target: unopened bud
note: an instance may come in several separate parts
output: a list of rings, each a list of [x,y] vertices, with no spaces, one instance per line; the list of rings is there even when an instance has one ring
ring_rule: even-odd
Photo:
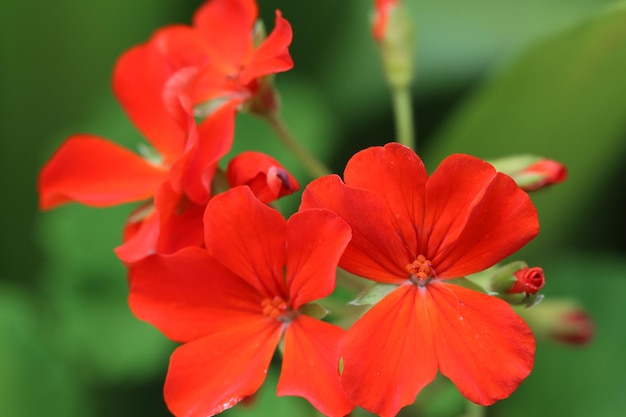
[[[548,340],[573,345],[582,345],[588,343],[593,338],[595,331],[594,322],[585,309],[579,306],[576,302],[569,300],[560,300],[550,299],[531,309],[524,309],[517,312],[523,317],[533,331],[538,340]]]
[[[549,185],[561,183],[567,179],[567,168],[562,163],[552,160],[540,157],[529,155],[520,155],[511,157],[501,158],[491,162],[497,170],[506,174],[512,177],[520,187],[527,191],[534,191]]]
[[[247,185],[259,200],[265,203],[271,202],[281,197],[291,194],[299,189],[299,184],[291,174],[279,163],[274,159],[269,156],[259,152],[249,152],[240,153],[229,162],[226,173],[229,185],[233,187],[241,185]]]
[[[399,0],[375,0],[375,10],[372,28],[373,35],[379,46],[386,76],[388,81],[392,88],[406,88],[412,84],[414,70],[413,61],[413,25],[407,10]]]
[[[534,267],[530,268],[522,268],[514,273],[515,281],[511,287],[507,292],[511,294],[520,293],[525,293],[526,295],[535,294],[542,288],[545,283],[545,277],[542,268],[538,267]]]

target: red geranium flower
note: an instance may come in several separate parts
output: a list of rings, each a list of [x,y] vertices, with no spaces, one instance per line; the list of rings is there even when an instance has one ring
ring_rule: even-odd
[[[187,97],[193,105],[216,100],[238,104],[251,100],[264,102],[273,100],[271,84],[267,76],[290,69],[294,65],[287,49],[292,39],[292,28],[277,10],[274,30],[262,42],[255,29],[258,13],[256,0],[212,0],[205,3],[194,15],[193,26],[173,25],[165,27],[156,32],[148,42],[131,49],[120,60],[118,65],[120,76],[114,81],[114,89],[125,105],[126,110],[150,129],[152,114],[178,113],[176,102],[181,95]],[[216,104],[207,110],[195,109],[202,115],[208,114]]]
[[[153,324],[171,339],[185,343],[172,354],[164,391],[166,402],[175,416],[202,417],[217,414],[256,392],[263,382],[272,357],[284,334],[284,348],[282,370],[278,385],[278,395],[296,395],[304,397],[323,413],[332,416],[346,415],[353,407],[341,390],[338,376],[339,340],[344,332],[341,328],[305,315],[300,310],[305,304],[328,295],[333,291],[337,262],[350,238],[350,229],[344,221],[328,210],[309,210],[295,214],[287,221],[277,212],[257,200],[247,186],[232,189],[213,198],[209,203],[204,217],[206,249],[188,248],[168,257],[154,256],[137,263],[130,272],[130,305],[136,316]]]
[[[225,106],[197,127],[188,110],[186,120],[179,120],[180,124],[172,123],[172,118],[161,118],[157,113],[151,122],[157,129],[146,129],[152,136],[146,137],[159,153],[158,159],[146,159],[100,137],[85,134],[75,135],[66,140],[44,167],[39,178],[40,205],[42,209],[50,209],[71,201],[98,207],[104,207],[154,198],[130,217],[124,236],[124,243],[116,251],[121,260],[129,263],[153,253],[171,253],[183,247],[202,244],[202,214],[210,196],[211,181],[220,158],[226,154],[231,146],[234,128],[234,108]],[[178,126],[179,130],[168,129],[167,126]]]
[[[535,344],[532,332],[505,301],[454,284],[448,280],[484,270],[519,249],[539,232],[536,212],[528,196],[508,176],[496,172],[491,165],[469,155],[453,155],[445,159],[429,178],[419,157],[407,147],[394,143],[360,151],[349,161],[344,174],[345,185],[337,175],[323,177],[311,183],[304,192],[302,208],[322,207],[331,209],[349,223],[354,235],[340,262],[340,266],[350,272],[381,283],[398,285],[349,329],[342,341],[343,374],[342,384],[347,394],[356,404],[382,416],[393,416],[404,406],[413,402],[421,389],[435,378],[438,370],[454,382],[465,397],[479,404],[488,405],[509,395],[529,373],[533,365]]]

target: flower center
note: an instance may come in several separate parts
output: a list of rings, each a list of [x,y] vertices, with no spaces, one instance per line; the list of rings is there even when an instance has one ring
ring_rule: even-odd
[[[264,316],[268,317],[269,319],[284,322],[290,321],[294,318],[296,314],[280,296],[275,296],[272,298],[267,298],[262,301],[261,305]]]
[[[430,261],[424,256],[420,254],[412,263],[406,265],[406,269],[411,275],[410,280],[414,283],[420,286],[423,286],[428,283],[429,280],[435,276],[435,274]]]

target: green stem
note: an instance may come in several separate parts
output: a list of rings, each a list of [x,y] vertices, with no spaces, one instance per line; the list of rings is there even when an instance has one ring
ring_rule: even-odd
[[[486,414],[486,407],[481,406],[472,402],[468,400],[466,400],[466,408],[465,413],[462,417],[484,417]]]
[[[301,145],[294,137],[288,129],[284,122],[276,112],[268,112],[263,115],[263,117],[271,127],[276,135],[282,142],[299,160],[304,166],[312,177],[317,178],[331,173],[331,171],[320,161],[305,149]]]
[[[401,87],[392,88],[392,97],[395,117],[396,133],[398,142],[415,150],[416,150],[416,143],[414,135],[414,127],[412,109],[412,103],[411,90],[409,86]]]

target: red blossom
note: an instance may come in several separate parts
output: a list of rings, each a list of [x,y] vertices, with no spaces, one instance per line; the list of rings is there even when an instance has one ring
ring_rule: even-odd
[[[592,340],[595,332],[594,323],[591,317],[584,310],[579,310],[577,311],[571,311],[559,316],[556,324],[554,325],[550,335],[555,340],[566,344],[581,345],[586,344]]]
[[[204,215],[206,249],[186,248],[171,256],[152,256],[136,264],[130,274],[130,306],[138,317],[151,323],[172,339],[184,343],[172,355],[164,391],[167,405],[176,416],[196,417],[213,415],[231,407],[257,391],[263,382],[272,357],[280,341],[284,337],[283,364],[278,386],[278,395],[296,395],[304,397],[325,415],[340,416],[347,414],[353,407],[341,391],[338,374],[339,340],[344,333],[341,328],[302,314],[299,309],[308,303],[328,295],[333,291],[337,263],[350,238],[350,228],[336,214],[324,209],[305,210],[294,215],[287,221],[277,212],[257,200],[248,187],[236,187],[211,199]]]
[[[535,294],[545,285],[545,277],[542,268],[538,267],[533,267],[531,268],[523,268],[514,273],[516,280],[507,292],[509,293],[525,293],[526,295]]]
[[[210,196],[210,185],[219,160],[230,149],[234,128],[234,107],[226,106],[197,126],[191,114],[187,113],[182,131],[183,120],[175,121],[155,117],[152,122],[158,129],[142,129],[157,136],[146,136],[159,153],[157,160],[146,159],[102,138],[91,135],[75,135],[66,140],[43,168],[38,181],[41,209],[50,209],[69,202],[78,202],[89,206],[104,207],[131,202],[153,199],[149,204],[143,206],[131,216],[124,234],[124,244],[115,251],[124,262],[131,263],[152,253],[170,253],[185,246],[202,244],[202,234],[197,232],[202,226],[202,214]],[[163,136],[160,126],[167,130],[167,126],[182,126],[180,131],[169,130],[170,136]],[[134,120],[140,128],[146,120],[139,116]]]
[[[465,397],[481,405],[488,405],[511,394],[533,368],[535,341],[529,328],[505,301],[453,284],[448,280],[484,270],[521,248],[539,232],[537,214],[528,196],[508,176],[496,172],[491,165],[469,155],[453,155],[445,159],[429,178],[422,162],[414,151],[393,142],[384,147],[373,147],[357,153],[349,162],[344,173],[344,182],[335,174],[315,180],[305,189],[301,209],[319,207],[331,209],[351,225],[353,237],[340,261],[340,266],[350,272],[385,284],[398,284],[397,288],[375,305],[348,330],[342,341],[343,374],[342,384],[347,394],[357,405],[384,417],[396,415],[401,407],[413,402],[422,388],[434,379],[438,370],[452,380]]]

